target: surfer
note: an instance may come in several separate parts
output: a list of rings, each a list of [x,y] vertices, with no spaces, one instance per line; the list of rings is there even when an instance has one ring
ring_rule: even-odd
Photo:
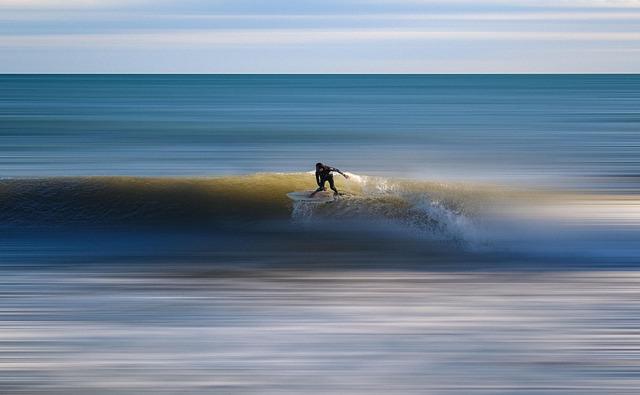
[[[316,165],[316,170],[315,175],[318,189],[312,193],[311,193],[309,197],[312,197],[318,192],[326,190],[325,183],[328,182],[330,187],[334,192],[334,196],[337,196],[339,193],[335,186],[332,172],[336,172],[348,179],[349,177],[338,169],[323,164],[319,162]]]

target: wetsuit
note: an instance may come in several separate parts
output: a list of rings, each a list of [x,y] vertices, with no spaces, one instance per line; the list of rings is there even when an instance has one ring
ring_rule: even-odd
[[[333,190],[335,194],[338,194],[338,190],[335,188],[334,181],[332,173],[334,171],[342,174],[338,169],[327,166],[323,166],[320,170],[316,170],[315,174],[317,183],[319,187],[314,193],[324,190],[324,186],[326,182],[329,182],[329,187]]]

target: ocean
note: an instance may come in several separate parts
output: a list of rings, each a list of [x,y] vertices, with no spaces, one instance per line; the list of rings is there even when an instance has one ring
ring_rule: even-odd
[[[0,75],[2,129],[1,166],[4,177],[107,175],[156,176],[204,176],[311,171],[316,161],[324,161],[358,174],[396,176],[423,179],[561,183],[593,187],[581,178],[609,178],[606,187],[633,187],[640,170],[635,150],[640,141],[637,131],[640,77],[634,75],[159,75]]]
[[[0,392],[34,394],[90,393],[95,394],[328,393],[567,394],[634,393],[640,384],[639,323],[640,184],[640,75],[0,75],[0,350]],[[334,174],[341,197],[323,204],[290,201],[287,192],[315,189],[314,164],[321,161],[344,171],[350,179]]]

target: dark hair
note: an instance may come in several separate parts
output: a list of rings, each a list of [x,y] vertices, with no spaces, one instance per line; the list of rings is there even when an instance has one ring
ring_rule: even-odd
[[[318,167],[322,167],[324,165],[320,162],[319,162],[314,166]]]

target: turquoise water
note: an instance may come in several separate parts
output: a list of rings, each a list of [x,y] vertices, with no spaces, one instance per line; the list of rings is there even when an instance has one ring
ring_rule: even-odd
[[[0,76],[0,174],[7,177],[65,175],[211,175],[312,170],[314,162],[323,161],[359,174],[371,174],[426,179],[499,181],[634,190],[640,170],[637,152],[640,141],[640,75],[235,75],[6,75]]]

